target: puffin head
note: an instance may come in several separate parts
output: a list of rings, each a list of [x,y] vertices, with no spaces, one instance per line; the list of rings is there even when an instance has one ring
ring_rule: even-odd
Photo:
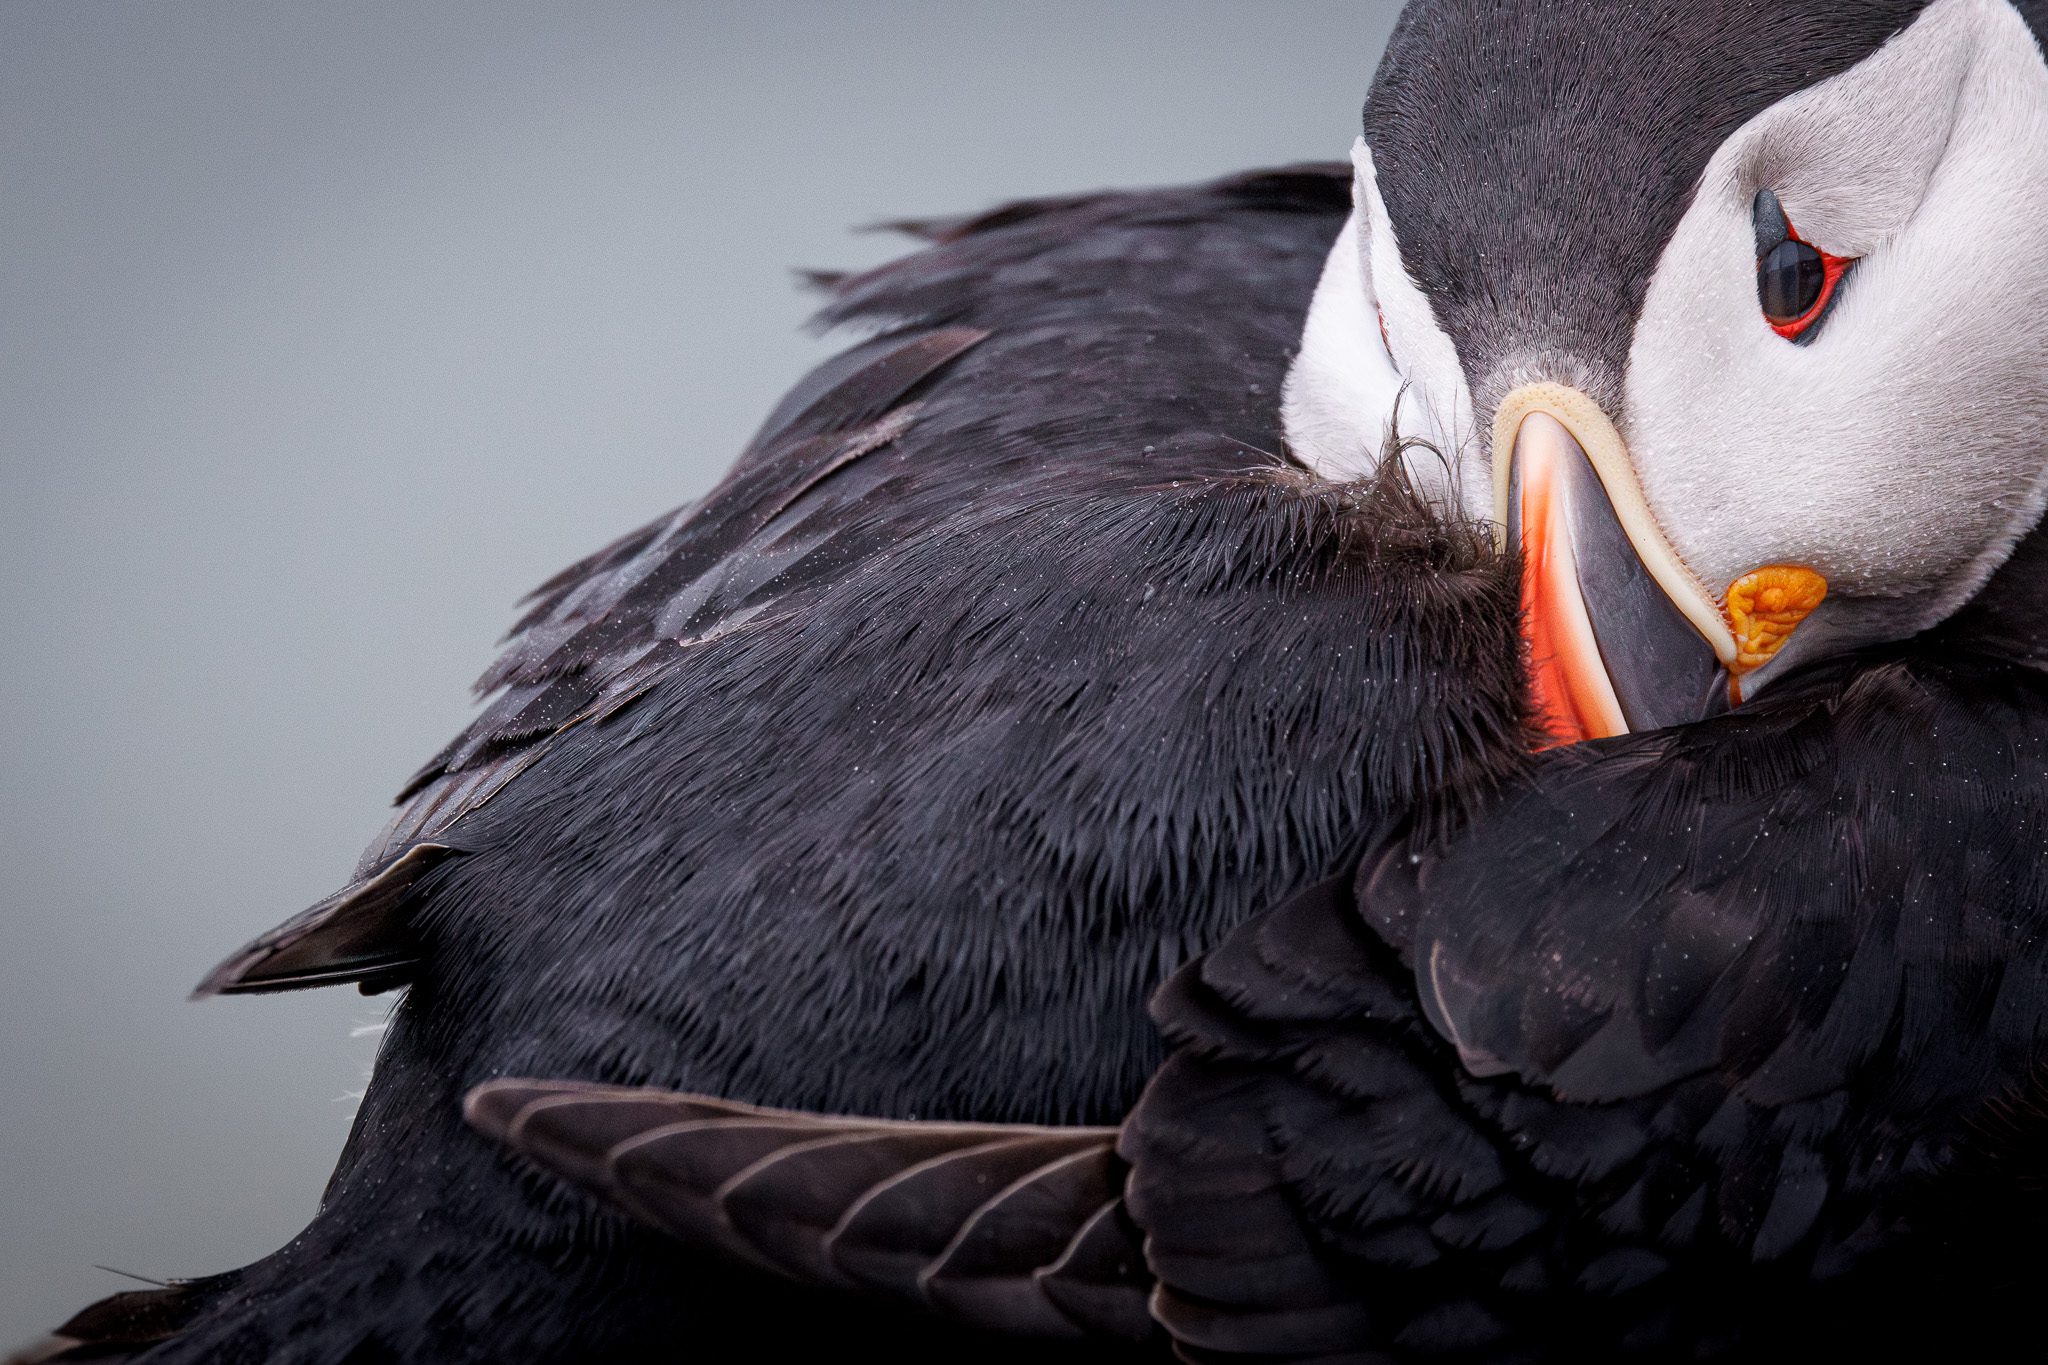
[[[1962,607],[2041,519],[2048,492],[2048,69],[2037,30],[2048,23],[2042,0],[1691,0],[1685,5],[1616,0],[1419,0],[1405,12],[1376,79],[1355,150],[1355,209],[1325,268],[1286,393],[1286,430],[1296,458],[1329,479],[1362,478],[1395,449],[1422,490],[1465,516],[1490,520],[1523,557],[1523,597],[1539,713],[1557,742],[1693,721],[1751,697],[1800,663],[1926,630]]]

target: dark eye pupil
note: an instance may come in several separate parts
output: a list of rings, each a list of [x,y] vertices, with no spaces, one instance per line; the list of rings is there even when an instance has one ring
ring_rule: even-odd
[[[1797,321],[1812,309],[1819,300],[1825,285],[1825,266],[1821,254],[1807,243],[1789,237],[1771,249],[1760,261],[1758,269],[1758,290],[1763,313],[1772,323],[1787,324]]]

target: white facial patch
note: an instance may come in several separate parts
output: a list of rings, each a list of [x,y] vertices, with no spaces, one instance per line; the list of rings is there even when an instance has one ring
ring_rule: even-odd
[[[1354,210],[1329,256],[1311,305],[1300,350],[1287,378],[1283,407],[1284,430],[1293,455],[1320,477],[1341,482],[1365,477],[1377,468],[1390,430],[1397,426],[1401,438],[1427,443],[1407,456],[1409,471],[1425,495],[1448,500],[1455,496],[1455,463],[1473,433],[1472,401],[1454,343],[1440,326],[1426,297],[1406,273],[1392,226],[1379,193],[1370,152],[1362,138],[1354,145]]]
[[[1939,621],[1972,595],[2040,516],[2048,493],[2048,65],[2025,22],[2006,0],[1935,0],[1910,27],[1851,70],[1782,100],[1744,125],[1715,154],[1651,281],[1631,349],[1620,425],[1647,500],[1678,554],[1712,590],[1769,563],[1812,567],[1829,580],[1831,627],[1794,636],[1785,657],[1907,634]],[[1751,207],[1760,189],[1774,190],[1799,237],[1828,254],[1857,258],[1840,294],[1806,346],[1773,333],[1759,307]]]

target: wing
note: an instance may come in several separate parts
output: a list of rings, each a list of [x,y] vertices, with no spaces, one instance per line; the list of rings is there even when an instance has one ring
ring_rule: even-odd
[[[1364,889],[1375,922],[1412,957],[1423,1008],[1475,1074],[1513,1074],[1571,1102],[1627,1101],[1708,1073],[1729,1077],[1744,1101],[1773,1109],[1839,1090],[1878,1064],[1919,1093],[1981,1095],[1991,1075],[2011,1074],[2032,1034],[2048,981],[2034,944],[2048,892],[2034,855],[2048,835],[2048,794],[2039,777],[2044,700],[2030,674],[1959,681],[1897,662],[1863,671],[1816,705],[1808,698],[1769,700],[1727,724],[1686,729],[1557,760],[1467,840],[1427,856],[1415,870],[1383,866]],[[1526,898],[1509,914],[1501,887]]]
[[[556,735],[629,703],[681,653],[764,611],[826,566],[822,543],[830,541],[845,499],[859,496],[860,480],[833,477],[888,446],[917,414],[916,393],[986,335],[972,328],[938,328],[889,337],[856,352],[859,362],[777,423],[702,504],[679,509],[565,571],[537,590],[498,660],[476,686],[494,698],[473,723],[407,783],[392,821],[367,851],[355,883],[254,942],[216,969],[197,993],[245,993],[353,981],[375,990],[402,982],[419,955],[405,913],[416,878],[450,851],[436,837],[482,805],[541,756]]]
[[[1480,811],[1386,845],[1359,876],[1322,882],[1242,927],[1166,985],[1154,1014],[1175,1050],[1118,1136],[1123,1214],[1142,1233],[1153,1315],[1190,1359],[1319,1359],[1379,1350],[1421,1358],[1534,1350],[1603,1359],[1627,1352],[1852,1341],[1866,1327],[1903,1339],[1915,1326],[1882,1306],[1932,1294],[1989,1313],[2040,1267],[2038,1081],[2048,889],[2034,855],[2048,837],[2048,674],[2002,653],[2042,637],[2031,617],[1986,603],[1970,628],[1814,674],[1716,722],[1545,754]],[[526,1104],[552,1104],[548,1088],[517,1088],[478,1125],[679,1237],[831,1283],[863,1285],[816,1232],[893,1178],[788,1169],[797,1190],[835,1190],[820,1212],[784,1195],[771,1223],[742,1238],[716,1193],[757,1147],[713,1159],[737,1129],[786,1152],[830,1154],[884,1134],[921,1155],[918,1127],[735,1113],[714,1102],[618,1096],[619,1105],[655,1105],[624,1138],[584,1113],[568,1138],[512,1131]],[[919,1268],[962,1227],[957,1214],[883,1222],[866,1254]],[[1113,1192],[1113,1179],[1067,1207],[1066,1229]],[[930,1137],[951,1153],[982,1138],[945,1124]],[[666,1125],[647,1165],[635,1166],[634,1136]],[[1004,1327],[1024,1318],[970,1309],[967,1321]]]
[[[175,1281],[152,1289],[128,1291],[105,1298],[83,1309],[44,1339],[7,1356],[4,1365],[53,1365],[91,1360],[99,1365],[123,1365],[173,1337],[235,1285],[240,1272],[233,1271],[193,1281]]]
[[[478,688],[492,699],[475,721],[413,778],[350,886],[243,949],[208,977],[199,994],[254,992],[353,981],[370,991],[404,983],[420,957],[410,914],[433,884],[432,867],[461,852],[458,826],[551,752],[563,734],[626,708],[701,649],[734,631],[799,614],[816,591],[857,573],[890,545],[950,514],[978,483],[1017,482],[1020,465],[1042,463],[1046,439],[1086,432],[1092,444],[1163,442],[1188,423],[1271,446],[1275,393],[1239,381],[1200,401],[1163,392],[1135,355],[1048,374],[1048,345],[1081,329],[1107,340],[1194,301],[1161,296],[1157,260],[1178,250],[1189,289],[1236,269],[1241,289],[1256,291],[1269,274],[1282,300],[1306,282],[1348,204],[1348,182],[1338,167],[1300,167],[1183,189],[1030,201],[968,219],[900,225],[933,244],[926,251],[864,275],[835,279],[823,322],[880,330],[808,376],[780,405],[722,483],[703,500],[643,527],[543,584]],[[1242,351],[1250,339],[1281,349],[1299,320],[1285,304],[1270,317],[1199,341],[1215,354],[1183,358],[1236,376],[1272,361]],[[1037,426],[1004,413],[1003,402],[1032,405]],[[1257,458],[1232,444],[1238,462]]]
[[[1252,923],[1169,983],[1155,1010],[1177,1049],[1126,1126],[1127,1198],[1161,1282],[1156,1312],[1179,1342],[1206,1355],[1299,1359],[1391,1346],[1420,1355],[1524,1349],[1601,1359],[1634,1349],[1892,1345],[1994,1317],[2040,1267],[2038,1071],[2048,1020],[2048,872],[2048,682],[2036,668],[1977,656],[1954,634],[1792,683],[1720,721],[1548,753],[1500,801],[1449,836],[1397,841],[1365,866],[1354,898],[1329,886]]]
[[[703,1251],[746,1261],[811,1287],[871,1292],[936,1312],[969,1325],[1019,1336],[1148,1340],[1155,1334],[1144,1303],[1150,1287],[1136,1233],[1120,1206],[1125,1168],[1114,1152],[1115,1130],[835,1118],[759,1108],[700,1096],[566,1083],[498,1081],[471,1091],[464,1110],[472,1125],[534,1163]]]

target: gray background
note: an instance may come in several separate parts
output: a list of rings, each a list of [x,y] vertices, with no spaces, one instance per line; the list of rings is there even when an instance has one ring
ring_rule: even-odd
[[[874,263],[900,248],[847,228],[896,215],[961,211],[1017,195],[1196,178],[1257,164],[1343,155],[1395,6],[1387,0],[928,0],[856,4],[382,3],[0,0],[0,942],[0,1349],[125,1283],[91,1263],[157,1276],[203,1274],[260,1256],[303,1224],[345,1133],[385,1004],[336,991],[189,1006],[184,993],[226,951],[340,884],[402,778],[466,719],[467,692],[521,593],[570,559],[708,487],[784,387],[827,348],[797,331],[809,308],[789,268]]]

